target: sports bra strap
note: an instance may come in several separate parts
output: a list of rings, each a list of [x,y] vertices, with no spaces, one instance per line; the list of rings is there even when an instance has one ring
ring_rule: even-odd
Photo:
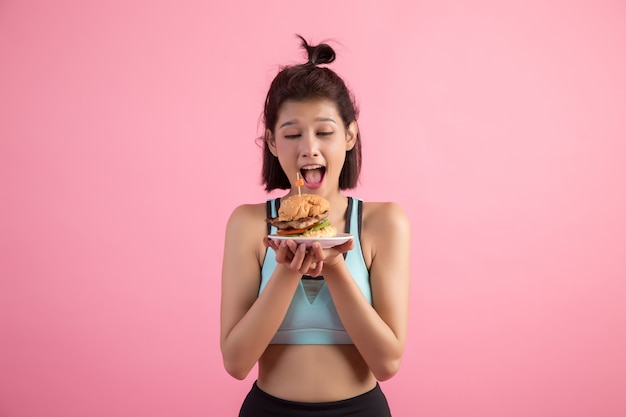
[[[352,197],[348,197],[347,208],[345,219],[345,224],[344,231],[345,233],[349,233],[351,224],[352,217],[351,212],[352,214],[353,204],[353,199]]]
[[[272,209],[271,204],[272,200],[267,200],[266,203],[266,218],[268,219],[272,218]],[[267,223],[267,233],[268,235],[271,234],[271,225],[268,221]]]
[[[362,200],[358,200],[358,208],[357,212],[358,220],[358,229],[359,241],[361,238],[362,218],[363,210],[363,202]]]

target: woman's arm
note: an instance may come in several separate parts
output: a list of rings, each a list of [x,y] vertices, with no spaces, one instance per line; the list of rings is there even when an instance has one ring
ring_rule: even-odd
[[[404,349],[408,324],[409,292],[410,226],[406,215],[399,205],[392,203],[369,203],[363,217],[362,243],[371,251],[370,280],[372,292],[372,305],[369,304],[352,278],[342,257],[333,258],[337,262],[324,263],[323,274],[341,320],[355,345],[378,380],[387,380],[397,373]]]
[[[227,223],[222,270],[220,343],[225,368],[229,374],[238,379],[245,378],[266,348],[281,322],[286,312],[298,282],[292,275],[283,270],[278,269],[260,296],[258,294],[261,278],[262,247],[259,243],[266,232],[260,205],[244,205],[235,209]]]
[[[221,320],[220,344],[225,368],[229,374],[238,379],[244,379],[263,353],[282,322],[302,274],[308,271],[313,257],[306,254],[304,245],[298,247],[292,242],[287,242],[276,249],[277,266],[262,293],[258,295],[261,278],[261,262],[265,249],[262,242],[266,232],[264,205],[241,205],[232,214],[227,224],[222,271]]]

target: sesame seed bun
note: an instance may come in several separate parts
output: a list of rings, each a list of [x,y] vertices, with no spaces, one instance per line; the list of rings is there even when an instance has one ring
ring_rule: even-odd
[[[279,220],[284,221],[291,221],[311,217],[317,217],[328,212],[330,206],[328,200],[320,196],[309,194],[302,194],[300,195],[294,195],[282,200],[280,206],[278,213]]]

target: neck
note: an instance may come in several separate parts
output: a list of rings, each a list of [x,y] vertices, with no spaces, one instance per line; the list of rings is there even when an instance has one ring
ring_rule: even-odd
[[[329,215],[331,223],[336,226],[339,232],[343,232],[343,229],[345,224],[346,212],[348,204],[348,198],[340,193],[338,193],[331,197],[324,197],[329,201],[330,205],[330,211]]]

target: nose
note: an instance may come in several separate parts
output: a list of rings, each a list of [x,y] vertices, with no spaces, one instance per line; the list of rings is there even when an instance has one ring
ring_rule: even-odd
[[[303,134],[300,143],[300,155],[306,158],[315,157],[319,155],[319,144],[317,139],[314,133],[306,133],[308,134]]]

